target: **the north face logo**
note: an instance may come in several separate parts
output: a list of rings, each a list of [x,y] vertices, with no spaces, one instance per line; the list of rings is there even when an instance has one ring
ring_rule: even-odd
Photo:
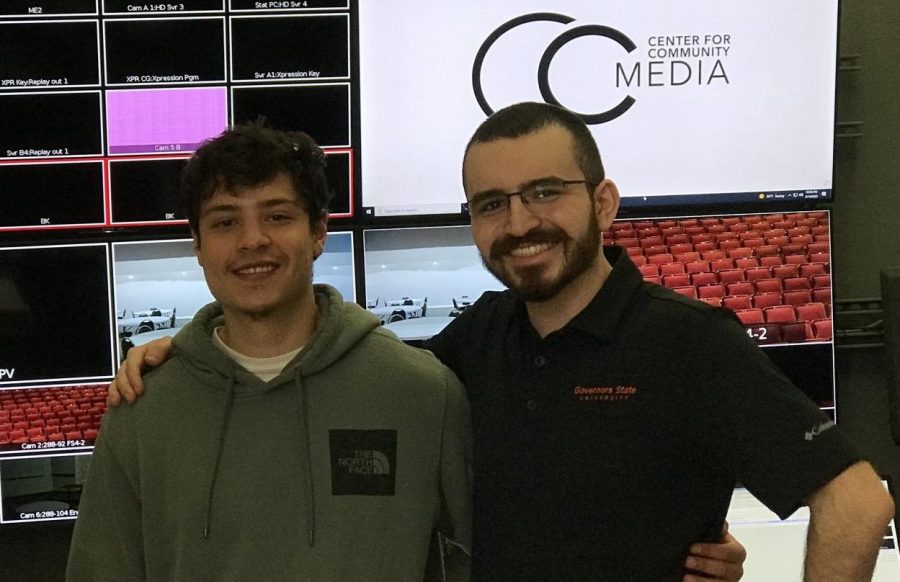
[[[355,450],[352,457],[346,457],[337,459],[338,466],[344,468],[350,473],[362,474],[385,475],[390,474],[391,464],[386,455],[376,450]]]
[[[330,430],[329,435],[331,466],[332,495],[395,495],[397,443],[397,432],[393,430]]]

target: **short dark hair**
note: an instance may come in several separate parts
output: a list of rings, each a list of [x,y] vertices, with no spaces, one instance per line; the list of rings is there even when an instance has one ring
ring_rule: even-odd
[[[224,131],[217,137],[204,142],[187,163],[182,174],[182,200],[191,229],[199,236],[199,217],[201,204],[220,190],[232,192],[269,183],[282,173],[290,178],[299,200],[305,203],[311,226],[327,215],[328,203],[331,196],[325,173],[326,161],[325,155],[312,138],[303,132],[286,132],[266,127],[264,123],[256,122],[236,126]]]
[[[536,132],[550,125],[559,125],[572,136],[574,154],[579,167],[587,181],[593,183],[601,183],[605,177],[603,165],[597,144],[588,127],[578,115],[561,107],[544,103],[530,102],[523,102],[508,106],[492,114],[478,127],[466,146],[463,165],[470,149],[473,145],[503,139],[513,139]]]

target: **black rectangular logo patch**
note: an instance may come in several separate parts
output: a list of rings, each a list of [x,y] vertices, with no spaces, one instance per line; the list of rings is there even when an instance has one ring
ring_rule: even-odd
[[[397,430],[329,430],[331,462],[332,495],[360,495],[391,496],[395,495],[397,438]]]

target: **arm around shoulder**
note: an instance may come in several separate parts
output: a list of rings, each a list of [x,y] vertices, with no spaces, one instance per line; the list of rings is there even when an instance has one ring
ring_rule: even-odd
[[[876,559],[886,527],[894,514],[894,505],[890,496],[881,483],[878,476],[868,463],[860,462],[847,468],[836,477],[816,491],[806,500],[810,510],[810,524],[807,542],[807,554],[805,564],[804,582],[853,582],[871,579]]]

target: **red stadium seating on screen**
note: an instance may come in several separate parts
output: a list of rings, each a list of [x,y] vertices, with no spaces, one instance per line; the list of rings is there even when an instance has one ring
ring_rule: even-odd
[[[673,252],[674,257],[676,261],[685,263],[697,261],[701,261],[701,253],[694,251],[689,252],[681,253],[677,254]]]
[[[672,290],[687,297],[695,299],[697,298],[696,288],[692,286],[684,286],[680,287],[674,287]]]
[[[748,231],[738,233],[741,240],[744,241],[751,239],[764,239],[765,237],[764,232],[757,230],[746,230]]]
[[[748,247],[741,247],[737,248],[728,249],[727,252],[729,257],[734,259],[747,258],[753,256],[753,249]]]
[[[827,288],[812,289],[812,302],[818,302],[823,303],[826,307],[826,309],[830,315],[831,296],[832,297],[831,291],[831,287]]]
[[[831,288],[831,279],[830,274],[812,275],[812,280],[813,288],[816,289]]]
[[[808,262],[806,254],[789,254],[785,253],[784,258],[785,264],[802,264]]]
[[[796,306],[799,305],[804,305],[811,302],[812,298],[810,290],[800,289],[796,290],[786,291],[783,294],[783,303]]]
[[[659,274],[663,276],[667,275],[676,274],[685,274],[685,269],[684,264],[680,262],[674,262],[670,263],[665,263],[658,266],[659,270]]]
[[[791,277],[783,279],[784,290],[811,289],[812,285],[809,278],[801,276],[797,277]]]
[[[787,264],[783,265],[772,267],[772,276],[782,279],[790,277],[795,277],[799,276],[799,266],[796,264]]]
[[[725,286],[721,284],[710,284],[697,287],[697,294],[699,298],[723,298],[725,295]]]
[[[833,336],[833,325],[831,319],[823,319],[812,322],[813,332],[814,338],[818,340],[831,340]]]
[[[812,254],[817,253],[830,253],[830,244],[826,242],[812,242],[807,244],[807,252]]]
[[[747,309],[739,310],[735,312],[739,319],[746,325],[763,324],[765,323],[764,314],[761,309],[751,308]]]
[[[640,232],[639,234],[639,245],[643,248],[647,249],[651,247],[665,247],[664,241],[662,236],[658,235],[648,236],[640,239]]]
[[[745,295],[749,296],[753,295],[753,284],[746,281],[741,282],[733,283],[727,285],[727,289],[728,295]]]
[[[781,279],[773,278],[769,278],[767,279],[757,279],[753,281],[755,290],[757,293],[776,292],[782,292],[782,284]]]
[[[779,266],[783,264],[783,258],[779,253],[774,255],[762,256],[759,257],[760,266],[769,267]]]
[[[772,278],[771,270],[767,267],[756,267],[752,268],[745,269],[744,273],[746,281],[753,281],[761,279],[767,279]]]
[[[736,239],[730,240],[723,240],[718,243],[718,248],[722,250],[730,251],[742,247],[741,241]]]
[[[719,249],[714,249],[701,252],[701,259],[704,260],[715,261],[722,260],[726,260],[733,261],[727,258],[727,253]]]
[[[706,285],[710,285],[718,283],[718,278],[716,274],[711,272],[699,272],[691,274],[691,284],[698,287]]]
[[[709,261],[699,260],[701,261],[693,261],[685,264],[685,270],[687,273],[710,272],[710,266]]]
[[[642,276],[654,276],[659,275],[660,271],[658,265],[642,265],[638,267],[639,271],[641,272]]]
[[[754,251],[757,257],[768,257],[779,256],[780,251],[778,246],[772,245],[761,245],[754,247]]]
[[[758,258],[754,257],[744,257],[742,258],[737,258],[733,259],[735,268],[739,268],[745,270],[750,268],[754,268],[759,266]]]
[[[725,296],[722,300],[723,307],[726,307],[735,311],[746,309],[750,309],[752,306],[751,300],[752,300],[751,296],[745,295],[737,295],[735,296]]]
[[[727,268],[729,269],[716,270],[720,282],[725,284],[737,282],[745,280],[743,270],[739,269]]]
[[[813,321],[827,318],[827,312],[823,303],[810,303],[805,305],[799,305],[795,307],[798,319],[807,322],[813,322]]]
[[[738,233],[733,232],[729,230],[726,232],[715,233],[715,237],[716,241],[731,240],[740,240]]]
[[[690,279],[689,275],[685,274],[670,274],[662,277],[662,281],[665,286],[672,288],[690,286]]]
[[[695,244],[702,242],[708,242],[713,240],[713,236],[706,233],[706,228],[700,224],[696,226],[685,226],[684,229],[685,233],[689,236],[691,241]]]
[[[799,265],[800,271],[800,276],[809,277],[817,275],[823,275],[827,274],[827,265],[824,263],[807,263]]]
[[[760,308],[765,308],[782,305],[782,294],[779,292],[765,292],[763,293],[758,293],[753,295],[753,307]]]
[[[777,306],[767,307],[763,310],[765,317],[767,323],[788,323],[796,321],[796,316],[793,306],[778,305]]]
[[[654,264],[659,264],[670,263],[674,261],[674,257],[668,253],[661,254],[647,255],[647,259],[649,263]]]
[[[813,337],[811,325],[806,322],[782,323],[780,329],[782,337],[782,341],[788,343],[801,343]]]

